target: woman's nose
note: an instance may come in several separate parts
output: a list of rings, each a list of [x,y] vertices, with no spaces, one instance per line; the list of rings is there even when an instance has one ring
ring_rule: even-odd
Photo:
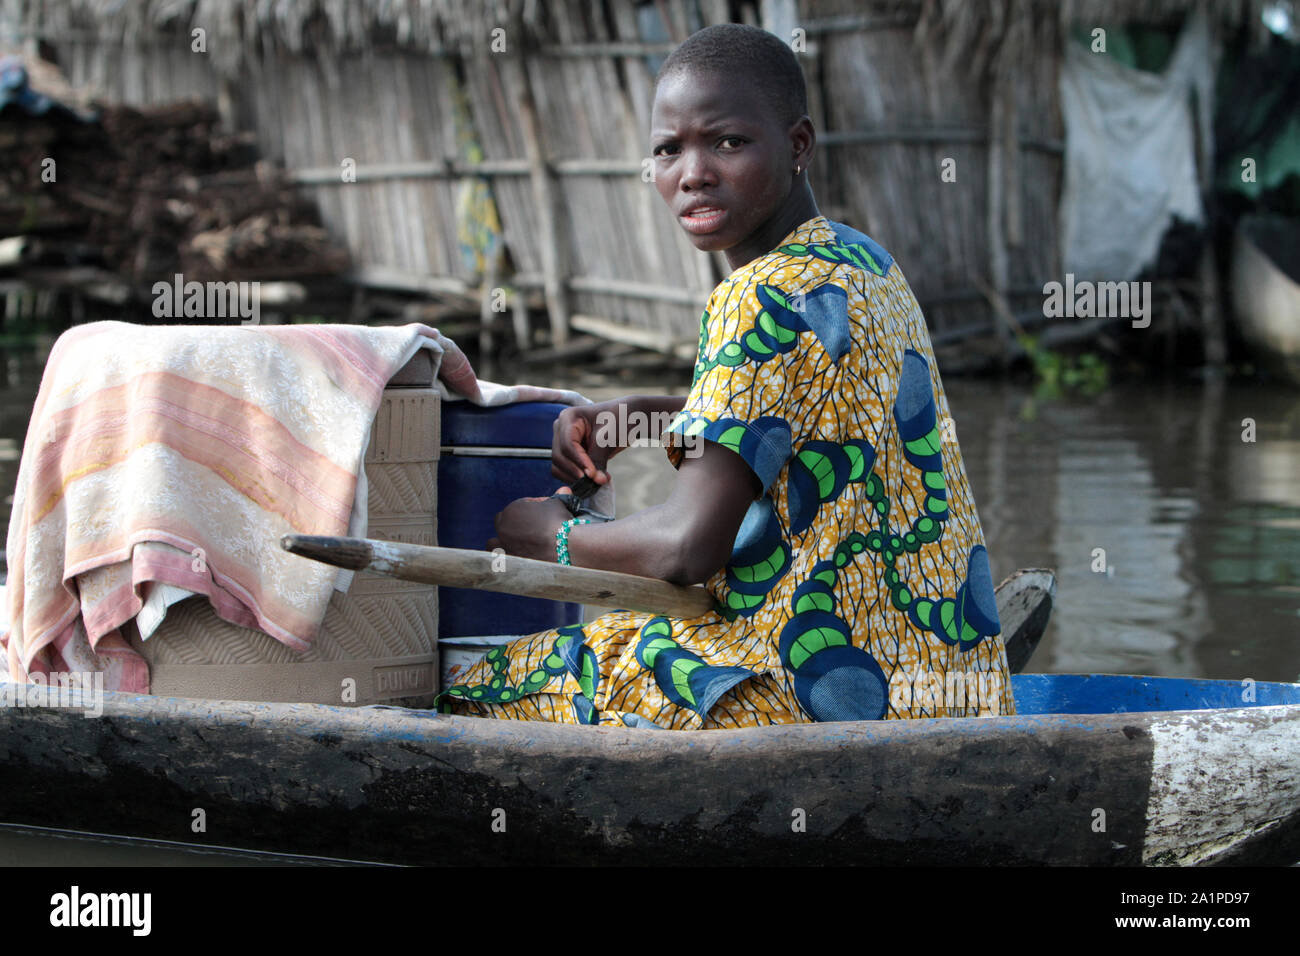
[[[690,151],[684,154],[680,184],[683,189],[690,190],[716,184],[713,172],[706,158],[697,151]]]

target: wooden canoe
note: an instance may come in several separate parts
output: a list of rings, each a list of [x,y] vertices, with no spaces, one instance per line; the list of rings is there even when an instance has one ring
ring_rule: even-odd
[[[679,732],[496,721],[393,708],[227,702],[105,694],[102,715],[91,719],[74,709],[0,708],[0,821],[279,852],[414,864],[513,863],[1105,864],[1293,863],[1300,858],[1300,685],[1093,675],[1014,675],[1016,717],[816,724],[736,731]],[[194,810],[203,809],[207,831],[193,833]]]
[[[214,701],[108,694],[96,719],[70,708],[0,707],[0,823],[318,857],[418,864],[491,863],[638,863],[1107,864],[1292,863],[1300,858],[1300,685],[1129,677],[1015,674],[1016,716],[949,720],[853,722],[736,731],[672,732],[492,721],[398,708]],[[1056,588],[1051,571],[1015,572],[997,590],[1012,671],[1022,667],[1042,633]],[[206,830],[194,833],[195,810],[202,809]]]

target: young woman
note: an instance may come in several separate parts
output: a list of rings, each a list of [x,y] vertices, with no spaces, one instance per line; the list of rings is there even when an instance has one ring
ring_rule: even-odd
[[[1014,712],[988,560],[922,313],[897,264],[872,239],[820,216],[807,179],[815,143],[799,63],[783,41],[759,29],[726,24],[695,33],[666,60],[658,78],[651,133],[657,189],[697,249],[723,252],[734,272],[713,291],[704,313],[693,385],[687,398],[637,397],[565,411],[556,424],[553,471],[558,479],[607,481],[604,464],[619,448],[603,447],[597,416],[624,403],[626,415],[678,412],[668,432],[681,440],[668,452],[679,473],[666,503],[606,524],[573,524],[562,502],[521,498],[497,516],[499,542],[509,553],[708,586],[719,602],[716,614],[685,621],[623,611],[527,637],[492,651],[440,697],[445,710],[465,715],[677,729],[727,728],[813,721],[982,715]],[[701,443],[685,455],[686,439]]]

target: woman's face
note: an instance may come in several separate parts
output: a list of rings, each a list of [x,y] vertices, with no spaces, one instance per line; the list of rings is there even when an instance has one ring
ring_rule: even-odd
[[[651,144],[656,188],[696,247],[704,251],[730,250],[753,239],[780,213],[790,198],[797,152],[787,129],[779,122],[753,85],[712,74],[684,71],[665,77],[658,88],[652,112]]]

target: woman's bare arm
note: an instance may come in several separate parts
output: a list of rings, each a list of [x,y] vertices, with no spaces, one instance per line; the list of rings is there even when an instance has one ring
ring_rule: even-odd
[[[663,579],[682,584],[702,584],[726,563],[745,512],[761,490],[757,476],[737,453],[707,440],[699,457],[683,459],[668,501],[614,522],[572,526],[568,539],[571,564]],[[509,553],[545,560],[555,560],[554,535],[560,524],[569,517],[563,505],[553,499],[519,499],[502,511],[497,518],[498,542]]]
[[[683,458],[668,501],[610,524],[574,526],[569,535],[570,561],[576,565],[639,574],[683,584],[703,583],[725,564],[746,511],[760,491],[757,476],[737,453],[712,442],[705,442],[702,454],[695,458]]]

